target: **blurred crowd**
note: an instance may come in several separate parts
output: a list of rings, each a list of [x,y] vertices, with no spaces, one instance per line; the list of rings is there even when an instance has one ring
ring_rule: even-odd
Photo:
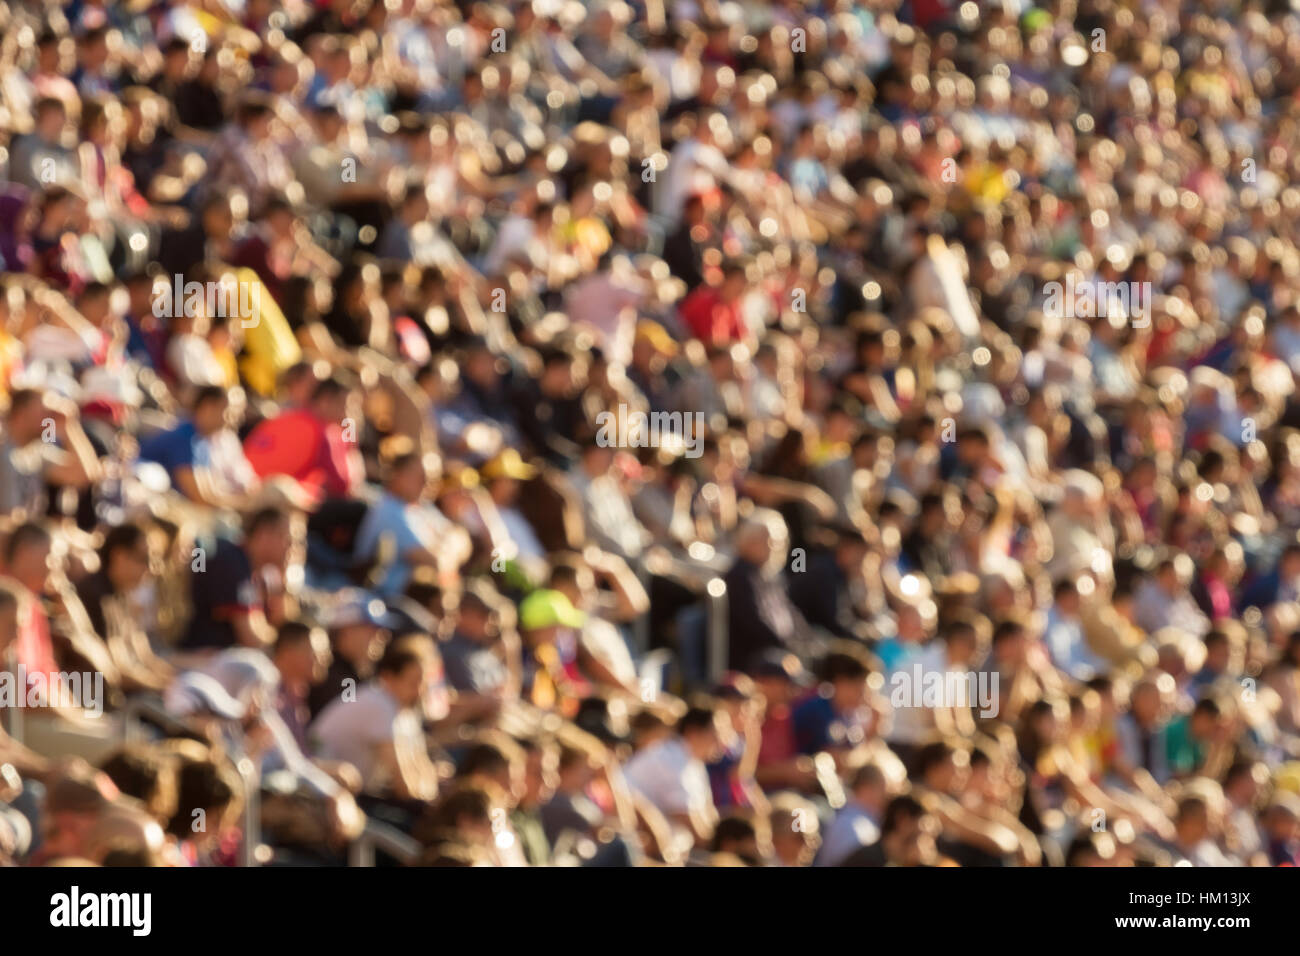
[[[1300,863],[1300,398],[1300,15],[1276,0],[775,0],[757,5],[714,0],[3,0],[0,30],[0,863],[129,865],[275,865],[1290,866]],[[925,696],[908,682],[932,674],[991,689],[988,701]],[[1151,292],[1078,309],[1052,292],[1101,284]],[[601,424],[644,414],[663,424],[651,441]]]

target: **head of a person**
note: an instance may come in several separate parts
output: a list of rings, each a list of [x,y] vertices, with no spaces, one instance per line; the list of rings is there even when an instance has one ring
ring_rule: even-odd
[[[1111,865],[1108,861],[1114,852],[1113,839],[1106,833],[1088,833],[1076,837],[1066,849],[1065,862],[1066,867],[1105,867]]]
[[[404,708],[414,707],[421,699],[426,683],[426,664],[422,657],[414,651],[397,649],[390,649],[379,662],[376,675],[379,683]]]
[[[270,566],[282,567],[292,546],[292,528],[289,515],[280,508],[268,506],[257,510],[246,520],[244,528],[244,551],[255,570]]]
[[[815,807],[808,800],[791,793],[781,793],[772,798],[769,826],[773,854],[778,864],[789,867],[802,867],[811,865],[821,844],[820,823]]]
[[[1176,594],[1181,589],[1181,577],[1178,571],[1176,560],[1167,557],[1159,563],[1155,569],[1154,579],[1160,589],[1169,594]]]
[[[39,439],[45,431],[45,424],[48,414],[40,392],[35,389],[16,389],[10,393],[8,410],[5,416],[5,425],[14,445],[22,447]]]
[[[330,377],[317,382],[311,393],[310,404],[311,409],[316,418],[323,422],[340,423],[348,416],[348,406],[350,398],[350,392],[346,384],[336,378]]]
[[[938,828],[935,820],[913,796],[902,795],[893,798],[886,807],[881,825],[881,845],[887,860],[895,865],[914,866],[931,862],[937,854],[934,835]]]
[[[929,492],[922,496],[919,502],[919,513],[916,527],[923,534],[932,536],[940,533],[948,521],[945,499],[940,492]]]
[[[42,844],[50,858],[87,856],[92,831],[100,818],[112,805],[105,793],[96,772],[83,762],[79,760],[48,784],[42,818]]]
[[[882,769],[876,763],[866,763],[854,771],[849,781],[850,791],[854,800],[861,806],[866,808],[878,817],[883,811],[888,799],[888,784]]]
[[[986,429],[979,427],[964,428],[957,436],[957,453],[961,462],[968,467],[978,467],[988,458],[991,447],[990,437]]]
[[[51,571],[52,539],[49,531],[40,523],[29,522],[13,529],[5,545],[5,565],[7,573],[31,592],[41,594],[46,588]]]
[[[227,390],[220,386],[205,386],[197,390],[193,399],[192,418],[195,428],[202,437],[210,437],[226,427],[226,418],[229,402]]]
[[[584,473],[591,478],[598,478],[609,473],[614,461],[616,450],[612,445],[602,442],[597,435],[593,435],[583,446],[581,452],[581,466]]]
[[[945,624],[942,634],[950,664],[958,665],[972,662],[978,649],[978,635],[975,623],[967,619],[955,619]]]
[[[729,262],[722,269],[722,279],[719,289],[719,296],[723,302],[735,302],[744,294],[747,284],[746,268],[742,262]]]
[[[209,239],[224,240],[230,236],[235,225],[235,219],[229,196],[222,194],[213,196],[204,201],[200,208],[200,221],[204,232]]]
[[[544,349],[542,356],[542,368],[539,384],[543,395],[554,398],[561,398],[569,395],[574,389],[574,357],[570,352],[557,348]]]
[[[562,630],[580,628],[585,620],[583,613],[574,607],[566,595],[557,590],[546,588],[533,591],[519,605],[518,618],[520,630],[528,646],[534,648],[554,643]]]
[[[791,704],[798,696],[800,689],[799,682],[803,673],[802,666],[794,655],[779,655],[771,654],[763,657],[754,664],[750,671],[756,689],[763,697],[769,715],[775,709],[783,708]]]
[[[282,398],[283,404],[297,408],[309,406],[316,389],[320,382],[312,363],[307,361],[299,361],[281,373],[277,383],[279,393]]]
[[[499,383],[500,375],[497,366],[497,358],[485,341],[479,339],[471,342],[463,357],[462,371],[466,380],[481,388],[492,389]]]
[[[549,580],[549,587],[564,594],[575,607],[586,606],[595,589],[595,580],[592,571],[578,560],[555,560]]]
[[[33,109],[33,118],[37,135],[47,143],[54,143],[60,138],[67,121],[67,113],[65,105],[62,100],[55,97],[45,97],[38,100]]]
[[[274,114],[269,103],[261,97],[252,97],[239,106],[236,114],[238,122],[250,139],[256,142],[264,141],[270,136]]]
[[[484,739],[470,746],[461,759],[457,769],[458,778],[469,780],[483,779],[490,782],[501,790],[511,804],[517,803],[524,793],[526,768],[524,753],[515,743],[502,735],[493,734],[491,739]]]
[[[179,780],[177,763],[173,756],[153,746],[140,744],[129,744],[111,754],[100,764],[100,768],[123,794],[140,801],[144,810],[160,824],[165,826],[177,810]]]
[[[588,748],[566,744],[560,747],[557,764],[558,790],[567,793],[582,793],[594,778],[597,768],[592,754]]]
[[[1143,680],[1134,687],[1130,696],[1130,711],[1139,724],[1147,726],[1157,722],[1162,706],[1161,691],[1154,680]]]
[[[735,541],[737,556],[749,564],[761,568],[766,567],[771,561],[778,544],[774,539],[772,523],[754,515],[741,522],[736,532]]]
[[[460,783],[443,795],[422,822],[417,832],[430,842],[442,839],[452,839],[480,847],[489,847],[494,839],[493,820],[494,801],[490,786],[477,781],[468,781]]]
[[[930,788],[942,793],[951,792],[959,779],[955,750],[946,743],[940,741],[924,745],[917,754],[915,760],[915,777]]]
[[[423,458],[417,450],[411,450],[400,453],[389,462],[385,469],[385,488],[398,500],[408,503],[418,502],[424,494],[427,483],[427,472]]]
[[[1203,841],[1209,835],[1210,821],[1209,810],[1205,799],[1197,795],[1185,797],[1178,802],[1174,823],[1179,840],[1184,846],[1193,846]]]
[[[867,678],[870,672],[867,666],[858,656],[842,653],[831,653],[823,660],[820,669],[823,684],[829,689],[829,697],[836,712],[841,714],[850,713],[863,707],[867,698]]]
[[[1238,807],[1252,807],[1259,794],[1261,786],[1256,772],[1265,773],[1259,765],[1250,760],[1238,760],[1224,773],[1223,788],[1225,796],[1232,805]]]
[[[1000,622],[994,630],[992,638],[992,648],[995,659],[1008,665],[1015,665],[1024,659],[1027,648],[1028,636],[1024,623],[1016,619],[1010,619]]]
[[[190,740],[168,741],[170,752],[176,755],[178,780],[176,811],[168,825],[168,832],[182,839],[193,839],[201,844],[219,841],[242,807],[243,784],[238,773],[228,760],[209,748]]]
[[[542,736],[538,738],[525,738],[518,741],[524,760],[523,793],[518,805],[525,808],[534,808],[545,804],[555,793],[559,775],[560,748],[550,736]]]
[[[100,563],[115,593],[126,594],[138,588],[145,580],[149,573],[150,553],[147,531],[133,523],[125,523],[109,529],[99,550]]]
[[[717,756],[721,747],[716,708],[711,704],[698,704],[689,708],[678,721],[676,731],[691,757],[706,763],[713,761]]]
[[[1227,633],[1216,629],[1207,633],[1203,640],[1205,651],[1204,668],[1212,674],[1222,674],[1226,673],[1230,665],[1232,645]]]
[[[1218,704],[1214,699],[1207,697],[1197,702],[1190,717],[1190,730],[1193,737],[1198,740],[1205,741],[1211,740],[1215,735],[1220,725],[1221,717],[1221,710]]]
[[[333,654],[352,665],[359,672],[368,672],[373,661],[378,659],[385,645],[387,633],[380,623],[387,609],[379,599],[368,597],[364,592],[355,590],[344,593],[329,622],[330,642]]]
[[[86,319],[96,326],[100,326],[110,316],[111,288],[104,283],[96,281],[86,284],[77,300],[77,309]]]
[[[1077,584],[1072,579],[1061,579],[1054,586],[1053,590],[1055,607],[1063,616],[1074,617],[1079,614],[1081,600]]]
[[[280,674],[282,683],[288,687],[303,689],[324,679],[330,664],[330,650],[327,636],[321,629],[312,627],[304,622],[290,620],[280,626],[272,650],[272,660]]]
[[[714,853],[723,853],[731,855],[750,865],[758,865],[761,860],[758,844],[758,835],[753,823],[742,816],[728,816],[720,820],[716,825],[710,844],[710,851]]]
[[[923,643],[929,636],[930,632],[926,615],[923,611],[923,605],[931,602],[918,592],[909,593],[905,592],[896,610],[896,636],[899,641],[909,644]],[[904,575],[904,582],[919,580],[916,575]]]
[[[1262,816],[1263,828],[1270,839],[1284,844],[1293,842],[1300,838],[1300,797],[1290,793],[1278,793]]]

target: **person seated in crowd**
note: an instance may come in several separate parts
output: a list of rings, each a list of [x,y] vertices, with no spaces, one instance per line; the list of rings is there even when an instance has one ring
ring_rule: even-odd
[[[358,558],[380,559],[385,568],[375,588],[382,598],[400,595],[406,587],[413,567],[432,567],[443,581],[453,580],[458,568],[469,555],[469,540],[464,530],[453,526],[426,497],[428,477],[424,458],[416,449],[396,447],[384,464],[384,491],[379,500],[368,510],[358,531],[355,549]]]
[[[0,440],[0,510],[8,514],[20,509],[34,519],[44,514],[47,503],[47,487],[86,489],[101,476],[99,459],[81,427],[76,404],[35,389],[17,389],[10,392]]]
[[[347,762],[358,770],[362,783],[362,807],[409,830],[414,824],[418,806],[436,799],[439,790],[438,773],[429,756],[418,706],[422,700],[428,676],[425,663],[414,651],[394,651],[385,655],[377,665],[374,680],[347,692],[328,706],[313,723],[309,734],[315,754],[322,759]]]
[[[143,460],[156,462],[166,469],[174,487],[193,503],[240,511],[258,488],[258,481],[234,433],[227,424],[229,398],[225,386],[207,385],[195,391],[188,418],[169,430],[160,433],[141,443],[140,454]]]
[[[270,475],[289,475],[319,498],[347,498],[357,494],[364,476],[359,453],[355,448],[357,421],[350,416],[351,394],[347,386],[335,378],[327,378],[317,383],[306,406],[289,409],[277,417],[260,422],[244,441],[244,451],[254,472],[263,479]]]
[[[682,715],[671,735],[642,749],[627,762],[624,774],[633,791],[643,796],[674,824],[688,829],[701,843],[709,839],[717,823],[718,817],[707,775],[706,764],[716,757],[720,746],[716,711],[710,706],[695,706]]]
[[[191,563],[190,594],[194,613],[180,645],[187,650],[200,651],[238,646],[264,648],[275,639],[274,628],[284,621],[290,609],[291,599],[286,593],[286,566],[291,544],[289,515],[277,508],[266,507],[251,513],[245,523],[242,541],[238,543],[225,537],[197,541]]]

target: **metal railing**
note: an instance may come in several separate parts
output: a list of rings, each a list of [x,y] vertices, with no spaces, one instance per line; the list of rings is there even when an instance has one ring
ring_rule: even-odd
[[[728,642],[728,603],[726,583],[722,577],[714,577],[706,585],[708,629],[708,661],[710,680],[716,684],[727,670],[729,651]]]
[[[240,866],[260,867],[262,850],[260,773],[253,760],[243,754],[233,753],[228,756],[243,784],[243,803],[242,816],[243,836],[240,852]],[[154,701],[142,696],[128,700],[122,712],[120,739],[121,744],[139,742],[147,739],[144,731],[145,721],[155,724],[169,734],[187,737],[195,736],[192,728]]]

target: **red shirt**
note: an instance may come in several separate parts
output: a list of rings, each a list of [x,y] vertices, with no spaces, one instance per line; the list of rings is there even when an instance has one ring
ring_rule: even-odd
[[[347,444],[344,440],[341,426],[322,421],[307,409],[294,409],[262,422],[249,434],[244,445],[245,455],[259,477],[282,474],[290,476],[312,489],[334,498],[348,495],[352,486]]]
[[[758,759],[758,766],[787,762],[799,754],[795,736],[791,708],[787,706],[773,707],[767,714],[761,728],[761,741]]]
[[[679,308],[680,315],[694,336],[707,344],[728,344],[745,338],[745,326],[741,316],[738,302],[723,303],[716,288],[702,287],[689,294]]]
[[[25,611],[20,610],[21,616],[14,646],[16,662],[22,666],[30,681],[33,675],[40,674],[49,682],[58,672],[58,667],[55,659],[48,621],[39,596],[21,588],[26,599],[23,603]],[[27,691],[24,687],[21,704],[25,704]]]

